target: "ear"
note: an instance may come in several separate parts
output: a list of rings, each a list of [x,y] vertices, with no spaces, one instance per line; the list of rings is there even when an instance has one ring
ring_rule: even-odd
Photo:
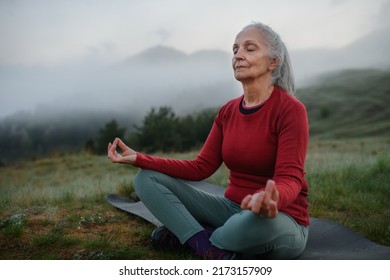
[[[274,59],[270,59],[270,63],[268,67],[268,69],[272,71],[279,65],[280,59],[278,58],[272,58]]]

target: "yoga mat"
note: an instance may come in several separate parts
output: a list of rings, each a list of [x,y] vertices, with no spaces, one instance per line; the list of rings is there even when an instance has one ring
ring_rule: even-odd
[[[315,260],[323,259],[326,260],[390,260],[390,247],[380,245],[367,239],[343,225],[337,223],[329,220],[311,217],[308,242],[305,251],[296,259]],[[107,195],[107,200],[111,205],[134,215],[138,216],[151,223],[157,226],[162,226],[161,222],[153,216],[141,201],[137,201],[114,194]],[[217,186],[204,181],[200,182],[185,181],[185,182],[204,191],[215,194],[223,195],[224,191],[222,187]],[[256,258],[249,256],[245,256],[245,258]]]

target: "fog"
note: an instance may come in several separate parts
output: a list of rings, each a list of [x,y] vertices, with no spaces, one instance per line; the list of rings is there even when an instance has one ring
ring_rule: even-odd
[[[231,98],[241,94],[240,84],[234,79],[231,64],[231,54],[223,51],[215,50],[208,50],[187,54],[173,48],[159,45],[142,51],[121,61],[111,63],[101,60],[97,57],[89,56],[79,62],[71,62],[55,66],[0,66],[0,118],[24,111],[44,115],[59,112],[93,111],[127,113],[141,116],[152,107],[171,106],[179,115],[204,108],[219,106]],[[352,68],[385,68],[390,66],[390,58],[387,53],[390,48],[389,37],[390,29],[378,29],[343,48],[331,49],[312,49],[290,52],[298,88],[304,86],[319,74],[330,71]]]
[[[230,56],[220,51],[212,51],[198,52],[191,55],[187,55],[174,49],[160,46],[147,50],[120,63],[110,64],[91,59],[77,63],[71,63],[55,67],[36,66],[32,67],[1,67],[0,72],[0,109],[2,117],[20,111],[35,112],[40,110],[61,111],[78,111],[82,109],[91,110],[133,112],[141,114],[152,107],[165,106],[177,107],[178,113],[209,107],[217,106],[238,93],[238,85],[234,80],[230,64]]]

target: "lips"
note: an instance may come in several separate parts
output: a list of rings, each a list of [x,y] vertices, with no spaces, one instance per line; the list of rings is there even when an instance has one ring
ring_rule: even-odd
[[[235,69],[237,71],[239,71],[248,67],[243,66],[236,66]]]
[[[237,70],[245,68],[249,68],[248,67],[247,65],[243,65],[242,62],[243,61],[237,61],[234,65],[234,69]]]

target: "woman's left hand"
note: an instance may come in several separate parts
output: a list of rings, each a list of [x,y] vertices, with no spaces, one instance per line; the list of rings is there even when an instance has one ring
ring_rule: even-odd
[[[264,191],[252,195],[248,195],[241,201],[241,208],[245,210],[250,210],[254,213],[259,215],[262,217],[275,218],[278,213],[277,205],[278,203],[279,193],[277,190],[275,182],[272,180],[268,180]]]

